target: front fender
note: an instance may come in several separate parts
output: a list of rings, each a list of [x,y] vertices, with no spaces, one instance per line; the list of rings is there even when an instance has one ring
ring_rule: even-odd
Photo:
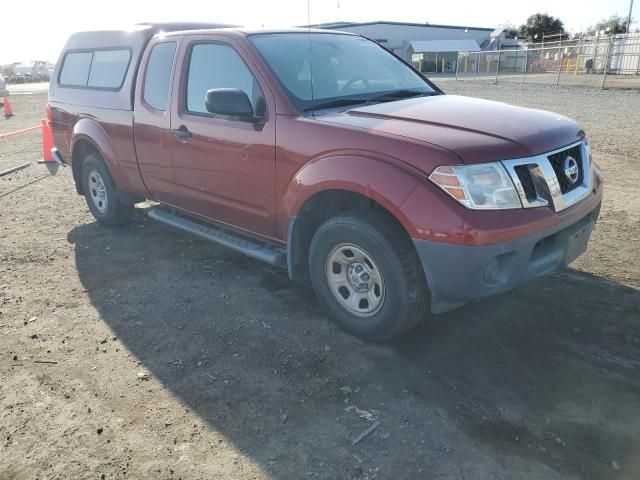
[[[80,141],[86,141],[92,144],[104,160],[108,170],[114,180],[120,191],[130,191],[131,187],[122,167],[110,138],[98,122],[90,118],[85,117],[80,119],[74,126],[71,138],[70,147],[73,162],[82,161],[82,159],[76,158],[74,154],[76,147]]]
[[[362,155],[338,155],[319,158],[312,161],[299,170],[289,183],[283,198],[283,215],[280,214],[279,231],[288,236],[288,220],[296,216],[305,203],[314,195],[320,192],[330,190],[344,190],[357,193],[373,200],[385,208],[400,222],[410,235],[415,229],[413,224],[401,209],[402,204],[415,188],[420,181],[415,174],[391,162]]]

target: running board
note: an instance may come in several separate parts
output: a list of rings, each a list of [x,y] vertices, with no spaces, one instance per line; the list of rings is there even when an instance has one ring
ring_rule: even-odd
[[[247,239],[220,227],[208,226],[189,219],[183,216],[169,212],[158,207],[149,209],[148,216],[155,220],[188,232],[200,237],[206,239],[224,246],[253,258],[278,267],[286,265],[286,257],[284,253],[265,243],[261,243]]]

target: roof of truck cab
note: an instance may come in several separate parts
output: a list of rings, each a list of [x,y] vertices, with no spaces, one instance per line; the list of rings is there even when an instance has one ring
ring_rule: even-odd
[[[174,31],[197,30],[229,28],[234,28],[239,26],[237,25],[221,23],[199,22],[142,22],[135,25],[140,26],[147,26],[151,28],[155,31],[159,31],[170,32]]]
[[[354,35],[354,33],[322,29],[296,28],[297,27],[275,29],[271,28],[253,28],[232,27],[228,28],[202,29],[190,29],[167,32],[162,32],[162,35],[166,36],[219,34],[222,33],[245,37],[250,35],[265,34],[316,33],[345,35]]]

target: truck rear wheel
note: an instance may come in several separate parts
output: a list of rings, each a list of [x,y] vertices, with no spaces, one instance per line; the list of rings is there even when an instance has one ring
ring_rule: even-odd
[[[109,226],[115,226],[123,224],[130,220],[133,210],[133,206],[125,204],[121,201],[119,193],[116,186],[101,157],[98,154],[94,153],[87,156],[83,162],[81,173],[82,187],[86,201],[90,210],[93,215],[99,222]]]
[[[343,329],[355,335],[369,340],[382,341],[399,336],[417,324],[425,313],[428,297],[428,290],[418,258],[408,237],[388,216],[380,212],[366,210],[354,210],[329,219],[319,227],[312,240],[309,258],[311,280],[317,295],[333,320]]]

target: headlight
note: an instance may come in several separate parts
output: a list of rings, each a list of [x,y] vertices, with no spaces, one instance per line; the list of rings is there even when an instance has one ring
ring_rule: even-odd
[[[474,165],[440,166],[431,173],[429,179],[455,199],[470,209],[513,209],[522,207],[518,194],[509,176],[500,162]]]

